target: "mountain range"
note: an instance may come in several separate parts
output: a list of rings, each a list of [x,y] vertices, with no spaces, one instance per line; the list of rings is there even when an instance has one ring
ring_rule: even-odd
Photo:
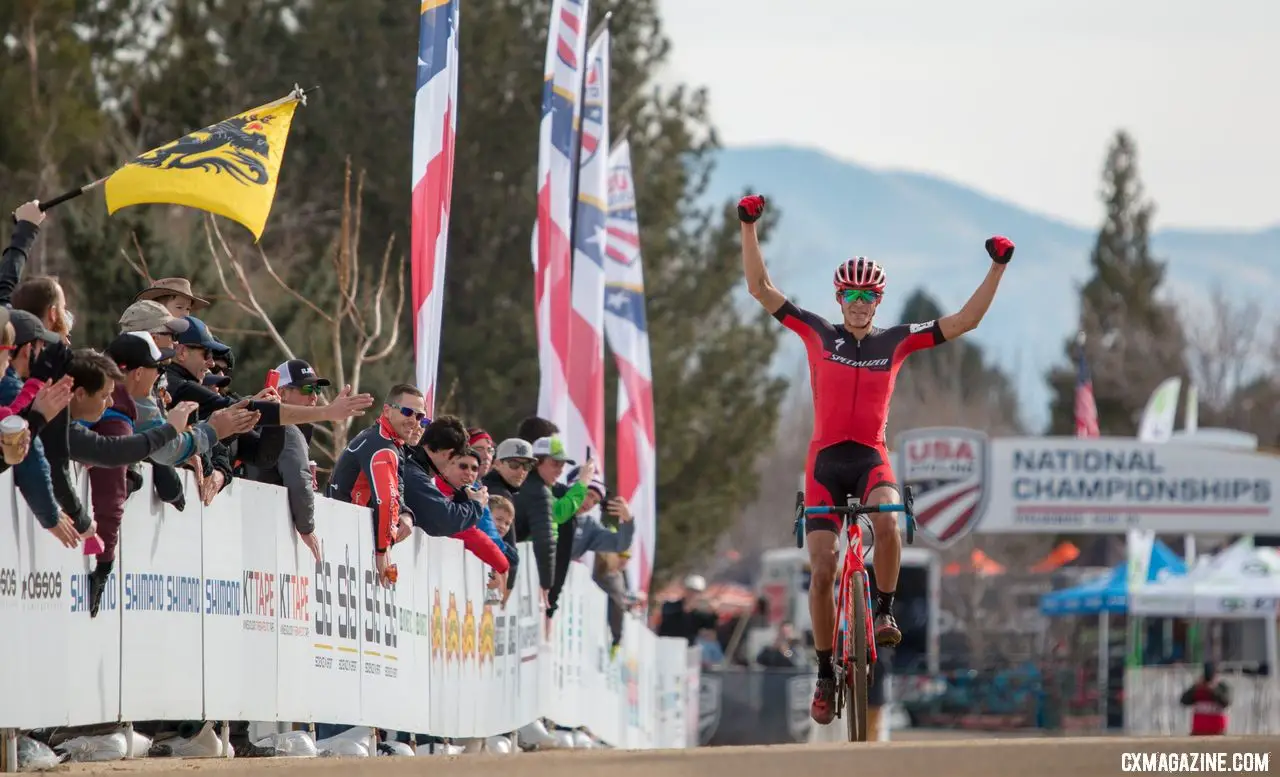
[[[1049,393],[1044,377],[1050,368],[1065,361],[1063,346],[1078,320],[1078,288],[1089,275],[1089,256],[1099,225],[1081,226],[1030,211],[938,177],[920,173],[874,169],[838,159],[818,150],[783,146],[722,148],[706,194],[707,202],[722,202],[749,190],[762,193],[783,215],[764,251],[774,282],[797,303],[829,317],[839,316],[830,285],[835,264],[851,255],[867,255],[885,265],[890,284],[878,320],[897,324],[902,302],[913,289],[921,286],[947,310],[958,310],[980,281],[989,263],[982,244],[990,235],[1003,234],[1016,241],[1017,253],[997,298],[979,329],[970,336],[1012,379],[1020,394],[1022,416],[1031,431],[1040,431],[1047,425]],[[1168,266],[1166,293],[1189,314],[1198,309],[1214,286],[1261,301],[1265,310],[1280,293],[1280,225],[1259,231],[1158,228],[1152,239],[1153,250]],[[787,338],[777,368],[793,376],[802,356],[797,338]]]

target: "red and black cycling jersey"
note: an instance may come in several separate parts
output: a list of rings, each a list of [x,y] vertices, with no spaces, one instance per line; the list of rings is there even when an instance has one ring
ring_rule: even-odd
[[[890,403],[897,374],[906,356],[915,351],[933,347],[945,341],[938,321],[901,325],[885,329],[873,328],[860,341],[841,326],[835,326],[820,316],[786,301],[773,316],[801,337],[806,347],[815,414],[811,450],[816,451],[844,442],[853,441],[872,448],[883,448]]]
[[[353,438],[336,462],[326,496],[357,505],[371,507],[375,548],[378,553],[386,552],[394,542],[394,531],[400,521],[401,514],[409,511],[404,507],[400,471],[403,460],[403,444],[385,418],[380,417],[376,423]]]

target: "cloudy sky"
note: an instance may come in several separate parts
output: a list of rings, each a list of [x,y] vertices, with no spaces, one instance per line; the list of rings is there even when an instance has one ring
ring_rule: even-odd
[[[1095,192],[1108,139],[1118,126],[1136,137],[1144,180],[1158,207],[1159,226],[1255,228],[1280,222],[1280,0],[977,0],[917,0],[907,3],[860,0],[662,0],[665,22],[675,48],[668,78],[709,86],[717,125],[726,144],[792,143],[819,147],[837,156],[874,167],[931,172],[1032,209],[1082,225],[1094,225],[1102,216]]]

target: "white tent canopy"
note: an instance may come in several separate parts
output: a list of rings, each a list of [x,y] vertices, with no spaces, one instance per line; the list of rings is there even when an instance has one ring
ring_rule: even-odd
[[[1130,592],[1130,614],[1147,617],[1170,617],[1224,619],[1275,619],[1280,610],[1280,553],[1272,548],[1254,548],[1250,540],[1245,539],[1229,547],[1214,557],[1203,559],[1185,576],[1137,586]]]

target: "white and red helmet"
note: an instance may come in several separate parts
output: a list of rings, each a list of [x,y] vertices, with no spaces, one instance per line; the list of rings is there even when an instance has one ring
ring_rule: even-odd
[[[883,267],[876,262],[864,257],[854,257],[847,260],[837,267],[834,278],[834,284],[837,290],[854,289],[867,289],[883,293],[887,279]]]

